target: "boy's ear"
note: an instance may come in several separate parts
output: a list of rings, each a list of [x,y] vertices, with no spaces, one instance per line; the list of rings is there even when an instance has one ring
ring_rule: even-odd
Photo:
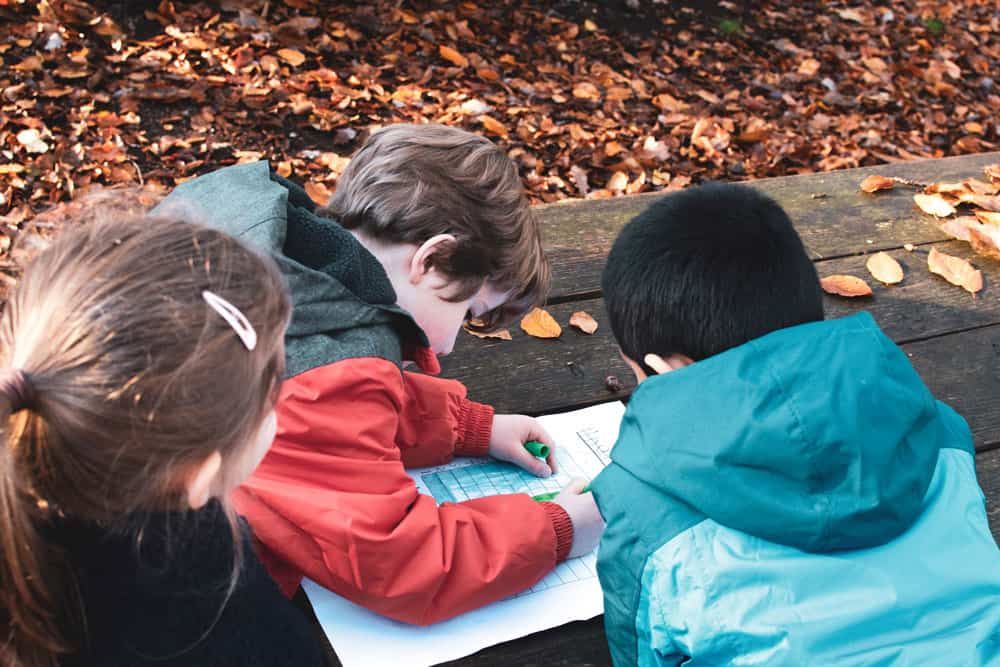
[[[456,242],[456,237],[451,234],[438,234],[428,239],[419,246],[411,259],[409,269],[409,279],[410,283],[415,285],[419,283],[422,279],[430,270],[430,260],[436,253],[441,251],[442,247]]]
[[[205,505],[211,497],[214,483],[221,469],[222,458],[220,453],[217,449],[209,455],[189,473],[186,484],[187,497],[190,508],[196,510]]]

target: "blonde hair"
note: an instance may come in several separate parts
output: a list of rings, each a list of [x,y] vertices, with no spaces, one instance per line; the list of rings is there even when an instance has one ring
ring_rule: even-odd
[[[0,389],[0,423],[6,431],[0,462],[0,610],[10,633],[0,652],[4,664],[55,665],[59,655],[78,649],[80,620],[70,569],[44,535],[53,518],[62,517],[98,522],[112,530],[129,514],[184,508],[184,494],[178,479],[216,450],[227,460],[242,453],[272,407],[283,372],[283,333],[291,309],[281,276],[274,263],[221,232],[177,219],[138,218],[94,223],[68,231],[34,259],[11,296],[0,321]],[[207,289],[239,308],[259,335],[256,347],[250,351],[234,330],[202,297]]]
[[[372,135],[355,154],[339,179],[336,191],[319,213],[335,219],[347,229],[358,229],[373,238],[391,243],[421,243],[438,234],[454,234],[456,241],[429,260],[432,265],[457,283],[456,301],[468,299],[486,282],[511,295],[506,303],[481,318],[487,328],[495,328],[527,311],[543,299],[549,287],[550,269],[543,250],[540,227],[526,197],[516,167],[501,149],[485,138],[460,129],[434,124],[420,125],[394,124]]]

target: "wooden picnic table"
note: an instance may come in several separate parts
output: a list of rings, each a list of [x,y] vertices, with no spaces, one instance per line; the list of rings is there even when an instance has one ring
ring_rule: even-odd
[[[928,182],[981,178],[984,165],[1000,162],[1000,152],[984,154],[900,163],[868,168],[759,180],[748,184],[776,199],[787,210],[822,276],[845,273],[867,278],[874,290],[874,297],[852,300],[827,296],[825,306],[828,319],[867,309],[886,332],[905,351],[935,395],[955,408],[969,421],[975,440],[979,481],[987,497],[987,509],[994,538],[1000,540],[1000,263],[974,255],[968,245],[951,239],[913,205],[911,187],[869,195],[858,190],[860,181],[870,173]],[[553,264],[553,288],[546,307],[565,328],[560,340],[537,340],[512,327],[513,341],[482,340],[461,333],[455,352],[443,360],[443,376],[463,380],[472,399],[494,405],[499,412],[538,414],[565,411],[616,399],[627,399],[635,380],[618,355],[601,297],[600,276],[608,251],[621,226],[663,193],[655,193],[605,200],[569,202],[538,207],[546,247]],[[574,623],[485,649],[474,655],[446,664],[456,667],[479,667],[487,665],[611,665],[601,618]],[[976,297],[928,272],[925,259],[931,247],[969,259],[984,272],[986,287]],[[865,268],[866,254],[885,250],[904,266],[905,280],[888,288],[871,279]],[[601,326],[590,336],[565,326],[571,313],[582,309],[593,315]],[[614,374],[625,388],[615,393],[606,388],[605,378]],[[913,252],[905,251],[904,244],[917,246]]]

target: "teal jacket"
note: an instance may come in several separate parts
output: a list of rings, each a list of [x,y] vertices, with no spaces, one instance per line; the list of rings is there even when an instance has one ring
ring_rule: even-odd
[[[642,384],[631,398],[609,466],[591,485],[608,527],[599,550],[598,571],[605,594],[605,626],[616,666],[680,665],[1000,665],[1000,554],[988,528],[983,495],[976,481],[971,433],[961,416],[933,398],[907,359],[865,312],[851,317],[787,328]]]

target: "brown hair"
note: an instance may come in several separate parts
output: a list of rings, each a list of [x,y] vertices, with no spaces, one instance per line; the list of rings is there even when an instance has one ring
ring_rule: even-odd
[[[290,308],[281,276],[274,264],[223,233],[180,220],[142,218],[95,223],[68,231],[34,259],[11,296],[0,321],[0,385],[0,422],[7,432],[0,460],[0,614],[10,634],[0,649],[3,664],[55,665],[59,654],[78,649],[81,622],[72,593],[75,585],[57,549],[44,538],[53,519],[63,516],[100,523],[112,530],[129,515],[184,508],[181,478],[216,449],[226,462],[241,455],[271,408],[283,373],[282,339]],[[231,326],[203,298],[207,289],[239,308],[258,334],[257,346],[250,352]]]
[[[512,293],[507,302],[481,318],[486,328],[495,328],[524,313],[543,299],[549,287],[549,266],[543,250],[539,225],[524,193],[515,165],[502,150],[485,138],[460,129],[434,124],[420,125],[394,124],[372,135],[354,155],[341,176],[330,202],[318,212],[335,219],[347,229],[358,229],[372,238],[391,243],[421,243],[438,234],[453,234],[458,241],[429,260],[434,267],[454,280],[459,290],[452,298],[457,302],[469,298],[487,281],[501,291]]]

